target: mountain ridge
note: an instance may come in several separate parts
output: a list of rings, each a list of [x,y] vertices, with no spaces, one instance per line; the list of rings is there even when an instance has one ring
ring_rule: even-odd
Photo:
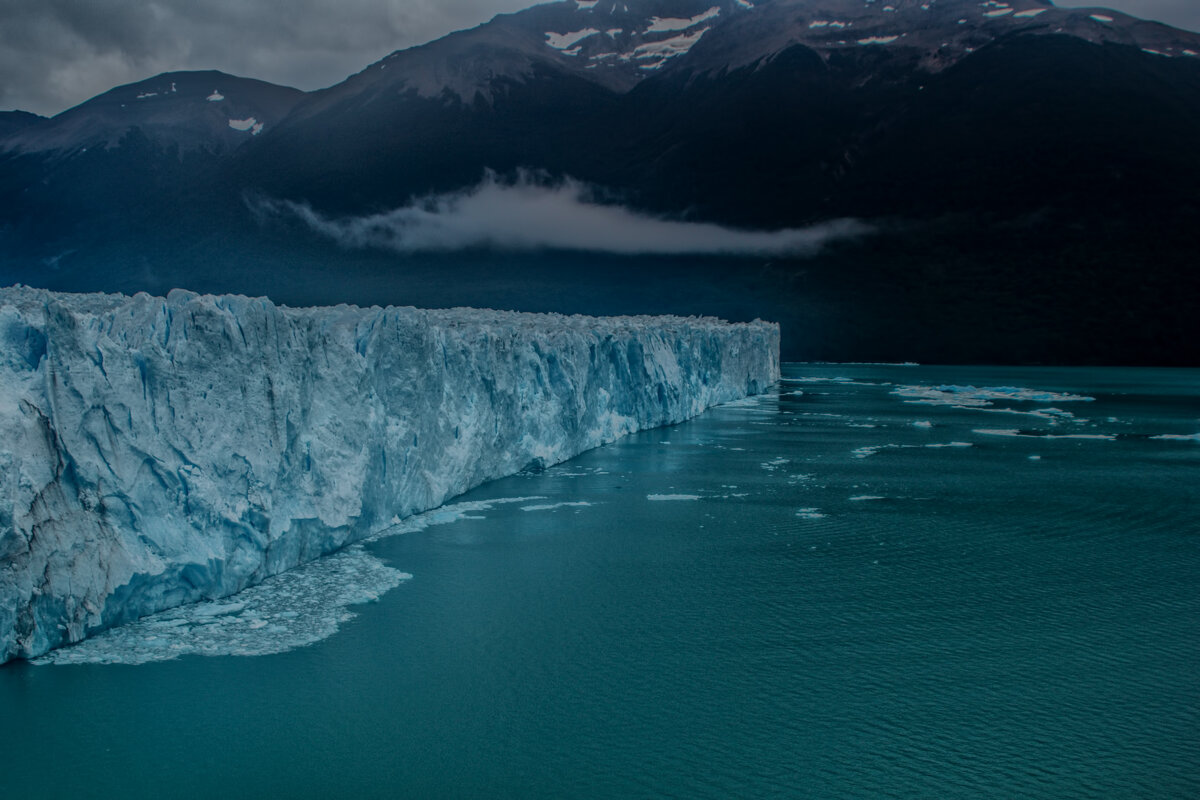
[[[538,5],[380,60],[338,84],[311,94],[203,73],[169,73],[104,94],[107,112],[131,106],[145,117],[131,127],[82,126],[93,141],[41,138],[42,147],[11,148],[97,108],[95,99],[53,118],[0,120],[0,192],[17,200],[0,204],[0,278],[58,289],[260,291],[282,302],[411,302],[436,306],[505,304],[514,309],[594,313],[621,311],[620,288],[631,311],[781,319],[786,358],[1200,363],[1200,324],[1179,299],[1196,286],[1194,224],[1200,208],[1200,56],[1200,35],[1098,9],[1059,9],[1041,0],[864,3],[859,0],[647,0],[624,3],[602,1]],[[866,220],[877,232],[806,258],[603,259],[563,253],[425,255],[350,249],[297,220],[262,212],[254,197],[304,205],[325,218],[350,220],[403,207],[524,170],[586,182],[604,202],[656,217],[773,231],[848,217]],[[186,114],[200,115],[202,136],[176,133]],[[561,264],[589,264],[599,275],[575,275]],[[706,289],[671,291],[677,281],[702,281]],[[1111,308],[1127,307],[1124,324],[1113,325]],[[973,323],[984,316],[997,320],[990,334]]]

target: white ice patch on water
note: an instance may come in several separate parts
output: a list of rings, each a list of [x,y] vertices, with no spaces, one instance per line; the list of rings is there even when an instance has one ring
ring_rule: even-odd
[[[1097,22],[1108,23],[1112,23],[1115,19],[1106,15],[1097,14],[1093,14],[1089,17]]]
[[[686,30],[712,18],[717,17],[720,13],[720,8],[715,6],[702,13],[690,18],[666,18],[652,17],[650,26],[646,29],[646,33],[656,33]]]
[[[219,91],[215,90],[205,99],[211,102],[216,102],[224,100],[226,98]]]
[[[526,512],[552,510],[567,507],[588,507],[594,504],[586,501],[566,501],[549,504],[539,504],[524,506],[520,506],[521,510]]]
[[[788,458],[779,457],[760,464],[761,468],[768,471],[774,471],[783,466],[791,462]]]
[[[886,499],[885,497],[872,495],[860,495],[851,497],[848,499],[852,502],[877,501]]]
[[[254,116],[241,120],[229,119],[228,122],[229,127],[235,130],[242,131],[251,131],[255,126],[259,124]]]
[[[1152,436],[1151,439],[1158,440],[1183,441],[1192,441],[1200,443],[1200,433],[1184,435],[1182,434],[1165,434]]]
[[[802,508],[797,510],[795,516],[802,519],[811,520],[824,519],[827,515],[821,512],[819,508]]]
[[[913,421],[910,426],[922,429],[930,429],[933,427],[933,423],[929,421],[923,420],[918,421]]]
[[[101,633],[73,646],[58,649],[32,662],[36,664],[139,664],[173,659],[185,655],[223,656],[236,655],[249,656],[273,654],[312,644],[333,635],[341,625],[354,617],[348,606],[374,601],[383,593],[396,587],[412,576],[387,566],[357,545],[274,577],[225,600],[178,607]]]
[[[817,20],[810,23],[808,27],[811,29],[822,29],[826,28],[835,29],[843,29],[850,26],[852,23],[840,21],[821,20]]]
[[[328,556],[309,562],[219,601],[196,603],[164,611],[92,636],[75,645],[54,650],[31,662],[35,664],[136,664],[174,659],[184,655],[223,656],[269,655],[316,643],[335,634],[342,625],[356,616],[348,607],[373,601],[413,576],[391,567],[365,550],[362,544],[356,544]],[[465,519],[483,519],[481,513],[498,506],[544,499],[541,495],[455,503],[401,520],[366,541],[415,532]]]
[[[1116,440],[1116,434],[1052,434],[1035,431],[1025,431],[1017,429],[974,429],[974,433],[993,436],[1051,439],[1103,440],[1108,441]]]
[[[701,495],[689,494],[649,494],[645,497],[650,501],[695,501],[701,499]]]
[[[1054,423],[1065,421],[1069,421],[1081,424],[1086,423],[1088,420],[1075,417],[1071,412],[1054,407],[1032,410],[1021,410],[1009,408],[991,408],[963,405],[953,405],[952,408],[982,412],[1029,416],[1050,421]]]
[[[807,377],[783,378],[779,382],[786,383],[817,384],[833,384],[842,385],[865,386],[889,385],[885,383],[879,383],[868,381],[859,381],[848,377],[840,376],[835,377],[813,376],[805,376]]]
[[[893,35],[889,36],[873,36],[857,40],[857,44],[865,46],[872,45],[884,45],[893,43],[901,38],[900,35]]]
[[[913,445],[892,443],[860,447],[852,451],[851,456],[858,459],[871,457],[884,450],[899,449],[953,448],[965,448],[972,447],[972,443],[954,441],[950,442]]]
[[[946,405],[964,407],[989,407],[997,400],[1040,403],[1085,402],[1094,401],[1094,397],[1019,387],[978,387],[971,385],[942,385],[932,386],[915,385],[897,387],[890,392],[903,398],[905,402],[932,405]]]
[[[1016,18],[1034,18],[1048,9],[1042,8],[1038,9],[1030,9],[1017,12],[1012,15]]]
[[[754,7],[753,3],[748,0],[735,0],[736,4],[745,9],[753,9]]]
[[[576,0],[577,10],[591,10],[598,4],[599,0]]]
[[[1002,8],[984,12],[983,16],[987,18],[998,18],[1013,13],[1013,8]]]

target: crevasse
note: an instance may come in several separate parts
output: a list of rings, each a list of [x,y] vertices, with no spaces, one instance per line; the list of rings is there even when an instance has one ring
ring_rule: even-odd
[[[461,309],[434,311],[409,308],[287,308],[264,299],[171,292],[168,297],[60,294],[14,286],[0,291],[0,661],[35,656],[114,625],[184,603],[227,596],[293,566],[322,556],[489,480],[558,462],[637,430],[683,421],[711,406],[761,391],[778,379],[778,326],[762,322],[731,324],[708,318],[648,317],[597,318]]]

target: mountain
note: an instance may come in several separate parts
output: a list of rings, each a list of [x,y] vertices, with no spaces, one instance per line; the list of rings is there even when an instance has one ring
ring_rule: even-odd
[[[4,137],[4,150],[20,153],[71,153],[91,147],[112,148],[135,128],[151,142],[184,150],[230,151],[261,131],[280,122],[305,95],[298,90],[212,71],[167,73],[139,82],[118,87],[51,118],[36,118]]]
[[[1044,0],[969,2],[965,0],[575,0],[539,5],[389,56],[328,89],[307,94],[213,73],[174,73],[112,91],[53,118],[0,120],[0,192],[0,250],[3,278],[59,289],[243,291],[294,303],[345,301],[497,306],[571,312],[705,313],[782,321],[785,358],[1200,364],[1200,317],[1183,298],[1200,296],[1200,277],[1192,265],[1200,203],[1200,35],[1103,9],[1059,9]],[[856,217],[876,232],[807,257],[641,257],[558,252],[397,253],[367,248],[345,249],[296,218],[262,211],[279,200],[303,204],[329,220],[376,214],[522,170],[584,181],[611,202],[662,217],[766,231]]]

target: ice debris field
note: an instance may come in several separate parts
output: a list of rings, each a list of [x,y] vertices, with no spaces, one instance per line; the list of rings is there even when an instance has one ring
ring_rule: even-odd
[[[184,604],[227,597],[295,567],[391,528],[488,480],[557,463],[634,431],[683,421],[712,406],[761,392],[779,379],[779,327],[763,322],[732,324],[709,318],[645,317],[590,318],[466,309],[428,311],[409,308],[287,308],[261,299],[173,292],[168,296],[72,295],[14,287],[0,290],[0,661],[35,657],[105,629]],[[247,630],[287,628],[287,618],[269,613],[243,621]],[[240,619],[238,609],[217,607],[215,618]],[[401,579],[399,574],[381,573],[381,585]]]

